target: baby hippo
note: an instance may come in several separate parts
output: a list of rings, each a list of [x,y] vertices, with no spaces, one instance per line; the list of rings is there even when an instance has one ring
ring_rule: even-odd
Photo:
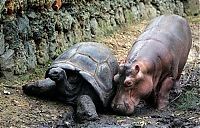
[[[134,112],[134,108],[138,105],[140,100],[143,99],[148,103],[156,108],[161,109],[165,107],[168,103],[169,97],[169,93],[173,86],[178,82],[187,59],[191,46],[192,41],[191,36],[191,32],[188,24],[186,20],[180,16],[174,15],[162,15],[152,20],[150,24],[146,28],[136,41],[133,46],[126,59],[124,64],[120,64],[120,69],[118,74],[114,76],[114,80],[118,83],[117,91],[115,96],[112,102],[112,107],[118,114],[129,115]]]

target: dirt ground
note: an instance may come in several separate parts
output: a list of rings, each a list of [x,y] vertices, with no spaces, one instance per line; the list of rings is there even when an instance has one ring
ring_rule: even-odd
[[[171,96],[170,104],[163,110],[156,110],[142,104],[137,108],[135,113],[131,116],[118,116],[111,113],[100,114],[100,120],[92,122],[79,123],[75,123],[73,119],[73,108],[67,105],[54,101],[49,101],[33,97],[29,97],[24,94],[21,89],[21,86],[30,81],[43,78],[43,75],[46,68],[41,68],[36,69],[33,73],[28,74],[18,77],[7,80],[0,78],[0,128],[35,128],[68,127],[72,127],[103,128],[130,128],[135,127],[156,128],[154,127],[171,128],[177,127],[184,128],[194,128],[192,127],[200,128],[200,86],[199,82],[200,76],[200,16],[196,17],[189,18],[191,28],[192,32],[193,43],[192,48],[190,52],[188,60],[182,75],[180,83],[181,91],[178,88],[179,93],[172,91]],[[123,61],[132,45],[132,43],[144,29],[148,21],[143,21],[143,22],[122,28],[121,30],[116,32],[110,36],[99,39],[100,42],[103,42],[111,48],[119,61]]]

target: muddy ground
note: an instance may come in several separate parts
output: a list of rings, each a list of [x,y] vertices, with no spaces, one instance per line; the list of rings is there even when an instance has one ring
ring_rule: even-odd
[[[65,104],[58,102],[54,101],[50,101],[33,97],[29,97],[22,93],[21,86],[29,81],[33,81],[37,79],[42,79],[44,72],[47,67],[40,67],[31,73],[22,76],[10,78],[10,80],[6,80],[0,77],[0,128],[32,128],[69,127],[74,127],[103,128],[125,128],[140,127],[153,128],[157,127],[168,128],[172,128],[176,127],[187,128],[200,127],[200,86],[199,82],[200,76],[200,17],[195,17],[189,18],[191,29],[192,31],[193,43],[186,66],[182,74],[180,85],[181,89],[177,89],[178,91],[173,90],[171,94],[170,103],[165,109],[161,110],[156,110],[141,103],[132,116],[118,116],[112,113],[108,113],[100,114],[100,120],[91,122],[80,123],[76,123],[73,119],[73,108]],[[138,36],[141,33],[148,22],[144,20],[143,22],[122,28],[121,30],[116,32],[110,36],[98,39],[99,41],[104,43],[111,47],[114,53],[120,62],[126,57],[127,53],[131,47],[132,43]]]

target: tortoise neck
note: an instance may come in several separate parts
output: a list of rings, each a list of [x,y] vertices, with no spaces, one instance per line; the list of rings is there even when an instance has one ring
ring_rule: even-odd
[[[68,82],[66,78],[67,77],[63,78],[62,80],[56,81],[56,85],[58,90],[61,95],[63,95],[67,92],[65,91],[69,89],[67,89]]]
[[[77,99],[79,92],[80,94],[82,90],[81,89],[82,81],[80,81],[76,83],[73,84],[69,83],[68,79],[67,81],[67,77],[65,77],[61,80],[56,82],[57,89],[59,93],[58,95],[59,95],[63,98],[60,100],[63,100],[67,102],[68,103],[75,103],[73,102]]]

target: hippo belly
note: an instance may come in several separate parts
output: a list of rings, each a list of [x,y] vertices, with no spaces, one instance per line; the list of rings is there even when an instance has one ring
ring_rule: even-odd
[[[191,36],[191,32],[188,24],[186,20],[180,16],[174,15],[163,15],[154,19],[153,19],[136,41],[132,47],[126,59],[125,63],[120,65],[120,69],[119,73],[115,77],[115,81],[119,84],[116,95],[112,103],[112,108],[117,112],[123,114],[130,114],[134,111],[135,105],[136,107],[141,99],[145,99],[148,103],[153,103],[154,106],[158,108],[164,108],[168,104],[168,100],[169,92],[172,87],[179,79],[182,71],[187,60],[192,41]]]

